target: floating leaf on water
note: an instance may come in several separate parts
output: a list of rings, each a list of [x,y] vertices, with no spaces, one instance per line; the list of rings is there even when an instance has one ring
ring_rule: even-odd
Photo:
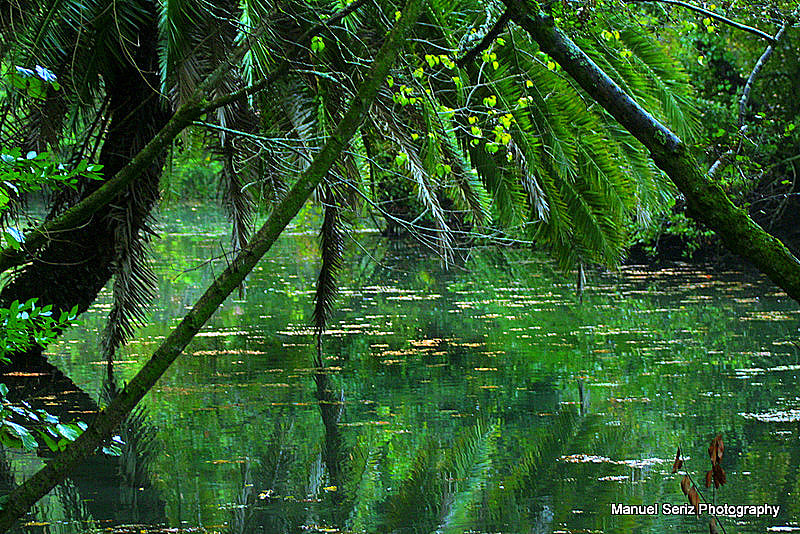
[[[621,482],[630,480],[630,475],[611,475],[609,476],[605,476],[597,478],[598,481],[602,481]]]

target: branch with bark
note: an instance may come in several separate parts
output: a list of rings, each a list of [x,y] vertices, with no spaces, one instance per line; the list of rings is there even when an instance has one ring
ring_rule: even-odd
[[[472,61],[482,52],[487,49],[502,31],[510,20],[510,14],[507,9],[496,22],[491,29],[481,40],[476,46],[468,51],[460,58],[456,60],[456,66],[463,67]]]
[[[792,298],[800,303],[800,262],[781,241],[765,231],[749,217],[745,210],[733,204],[719,184],[710,181],[680,138],[651,115],[626,93],[568,37],[556,27],[552,18],[540,11],[535,11],[522,0],[503,0],[512,13],[512,19],[530,34],[544,52],[551,56],[590,96],[646,147],[657,166],[665,172],[686,198],[690,216],[718,233],[728,249],[749,260]]]
[[[409,0],[402,13],[399,21],[378,52],[357,94],[334,132],[285,198],[274,209],[265,223],[225,270],[214,281],[177,326],[125,388],[78,438],[43,468],[11,492],[0,516],[0,532],[5,532],[40,499],[65,478],[73,468],[88,457],[104,442],[171,365],[205,323],[270,248],[326,175],[358,129],[377,94],[424,4],[424,0]]]

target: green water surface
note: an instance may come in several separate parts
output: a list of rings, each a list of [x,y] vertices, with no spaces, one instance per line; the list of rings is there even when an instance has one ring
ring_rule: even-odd
[[[708,516],[612,515],[612,504],[686,503],[679,484],[684,470],[697,482],[704,498],[723,504],[781,506],[777,516],[719,517],[727,533],[800,530],[800,427],[798,307],[763,278],[678,264],[661,270],[628,265],[615,273],[591,272],[582,304],[575,295],[574,275],[562,276],[542,257],[524,250],[475,248],[465,262],[444,270],[432,252],[421,246],[362,233],[349,240],[337,309],[323,342],[324,370],[314,366],[315,341],[309,328],[318,263],[316,236],[297,228],[278,243],[249,278],[245,298],[231,297],[143,402],[146,411],[121,434],[128,444],[121,460],[98,457],[37,505],[20,532],[68,533],[108,529],[136,533],[166,526],[240,533],[325,532],[708,532]],[[119,384],[130,378],[225,264],[225,259],[202,263],[228,249],[224,220],[213,211],[174,211],[154,247],[161,287],[149,324],[116,357],[112,373]],[[111,303],[108,289],[82,322],[48,350],[49,360],[96,402],[108,371],[98,349],[98,336]],[[704,487],[709,441],[722,434],[727,484],[715,491]],[[6,452],[6,468],[18,483],[42,464],[40,457]],[[680,474],[670,473],[678,445],[687,461]],[[61,402],[58,394],[43,399],[55,407]],[[320,408],[319,389],[327,389],[327,401]],[[119,524],[140,524],[123,531]]]

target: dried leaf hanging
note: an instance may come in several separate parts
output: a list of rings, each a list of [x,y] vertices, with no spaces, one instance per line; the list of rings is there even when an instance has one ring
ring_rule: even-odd
[[[673,474],[677,472],[682,466],[683,465],[683,461],[681,458],[681,452],[680,447],[678,447],[675,459],[672,468],[672,472]]]
[[[719,486],[726,484],[726,475],[724,469],[718,463],[713,466],[712,472],[713,474],[713,480],[715,488],[719,488]]]
[[[689,496],[688,495],[691,488],[691,483],[689,477],[685,474],[681,481],[681,489],[685,495]]]
[[[708,450],[712,465],[718,464],[721,460],[723,455],[724,447],[723,441],[721,435],[717,435],[712,441],[710,446]]]
[[[695,513],[699,515],[699,510],[700,498],[698,493],[694,487],[690,487],[687,494],[689,501],[695,509]]]

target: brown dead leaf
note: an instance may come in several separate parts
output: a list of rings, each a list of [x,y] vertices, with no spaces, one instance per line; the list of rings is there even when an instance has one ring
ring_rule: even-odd
[[[709,534],[718,534],[718,531],[716,527],[716,519],[715,517],[711,517],[711,519],[709,523]]]
[[[681,458],[681,451],[679,446],[677,450],[676,456],[672,467],[672,472],[673,474],[677,472],[682,466],[683,462]]]
[[[723,441],[721,435],[717,435],[712,441],[710,445],[708,450],[712,465],[718,464],[721,460],[723,455],[724,447]]]
[[[708,488],[711,486],[712,480],[712,471],[710,470],[706,472],[705,479],[705,487]]]
[[[684,494],[688,496],[689,492],[691,488],[691,483],[689,477],[685,475],[682,479],[680,485],[682,490]]]
[[[713,479],[715,488],[719,488],[719,486],[726,484],[726,474],[723,468],[719,464],[715,464],[712,469],[713,473]]]
[[[688,493],[688,497],[689,501],[695,509],[695,513],[699,515],[699,510],[700,498],[698,493],[694,487],[690,487]]]

